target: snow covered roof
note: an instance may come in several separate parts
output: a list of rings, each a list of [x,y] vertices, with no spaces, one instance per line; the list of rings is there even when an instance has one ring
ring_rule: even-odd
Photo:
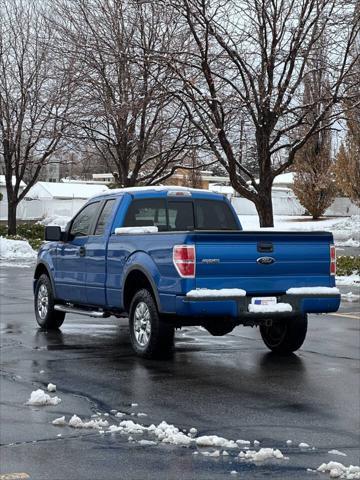
[[[274,187],[275,186],[292,186],[294,182],[294,175],[295,174],[292,172],[281,174],[277,176],[276,176],[273,182]],[[256,183],[259,183],[259,179],[255,179]],[[247,183],[249,186],[251,183],[250,179]]]
[[[5,180],[5,175],[0,175],[0,186],[4,186],[6,185]],[[14,176],[12,176],[12,185],[14,186],[16,182],[16,177]],[[26,185],[22,180],[20,183],[20,187],[26,187]]]
[[[282,184],[283,185],[292,185],[294,182],[294,173],[292,172],[288,172],[290,173],[281,174],[276,177],[275,178],[273,184],[276,185]]]
[[[28,198],[39,198],[76,199],[88,199],[95,195],[108,191],[108,186],[101,184],[95,184],[75,183],[71,182],[67,183],[41,182],[37,182],[30,190],[27,195]]]

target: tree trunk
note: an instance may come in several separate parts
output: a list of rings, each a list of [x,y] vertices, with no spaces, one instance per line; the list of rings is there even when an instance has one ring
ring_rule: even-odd
[[[258,198],[255,204],[259,217],[260,227],[274,227],[273,213],[272,196],[271,191],[271,187],[270,190],[259,194]]]
[[[14,202],[9,199],[8,200],[8,235],[16,235],[17,231],[16,217],[17,207],[17,202]]]

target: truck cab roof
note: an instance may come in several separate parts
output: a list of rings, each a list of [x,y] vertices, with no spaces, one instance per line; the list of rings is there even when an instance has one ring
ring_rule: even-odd
[[[183,187],[179,186],[147,186],[143,187],[136,187],[112,189],[95,196],[90,200],[99,199],[104,199],[110,196],[117,197],[126,194],[131,194],[134,198],[153,197],[160,198],[170,196],[173,198],[184,198],[189,197],[196,198],[211,199],[222,200],[226,197],[222,194],[211,192],[207,190]]]

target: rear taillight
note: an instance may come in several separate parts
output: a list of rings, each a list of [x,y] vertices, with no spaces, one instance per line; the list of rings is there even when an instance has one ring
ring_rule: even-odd
[[[173,249],[173,262],[176,269],[181,277],[188,278],[194,278],[195,276],[196,259],[195,250],[195,246],[181,245],[176,245]]]
[[[334,245],[330,245],[330,275],[336,275],[336,250]]]

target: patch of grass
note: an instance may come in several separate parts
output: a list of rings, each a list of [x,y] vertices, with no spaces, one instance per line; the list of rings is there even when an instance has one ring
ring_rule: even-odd
[[[43,225],[36,223],[22,223],[17,225],[17,236],[11,236],[7,235],[7,225],[0,225],[0,235],[7,238],[17,240],[27,240],[31,246],[34,250],[38,250],[44,240],[44,234],[45,228]]]
[[[360,270],[360,258],[359,256],[355,257],[356,256],[339,256],[337,259],[337,275],[340,276],[345,276],[350,275],[353,273],[359,274]]]

